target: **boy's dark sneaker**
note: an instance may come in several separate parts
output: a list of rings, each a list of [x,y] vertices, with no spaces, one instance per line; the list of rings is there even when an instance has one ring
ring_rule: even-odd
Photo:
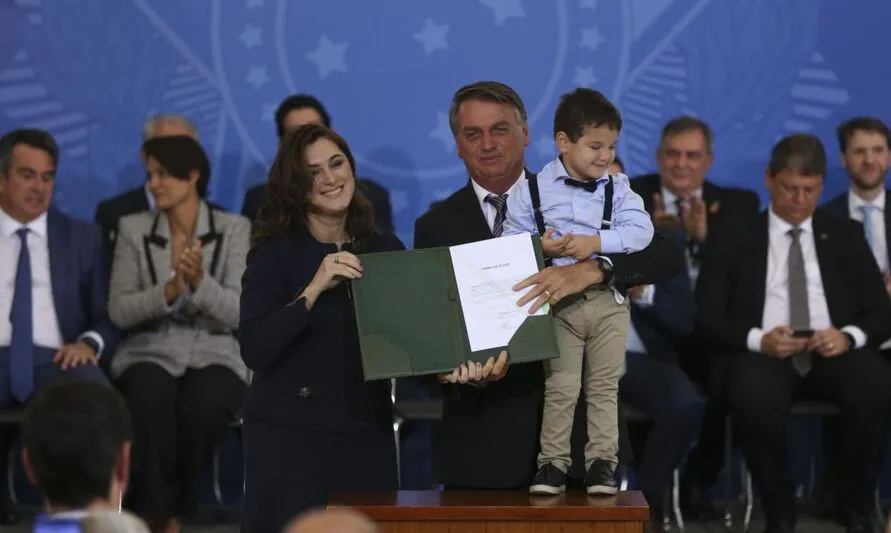
[[[553,464],[549,463],[541,467],[534,478],[529,490],[530,494],[537,495],[558,495],[565,492],[566,484],[566,474]]]
[[[615,478],[615,463],[602,459],[595,459],[587,471],[584,482],[586,493],[590,495],[613,495],[617,493],[618,487]]]

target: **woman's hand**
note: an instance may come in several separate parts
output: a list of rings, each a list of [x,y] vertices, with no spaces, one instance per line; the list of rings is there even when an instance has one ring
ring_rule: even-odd
[[[359,279],[362,275],[362,264],[356,256],[348,252],[340,252],[327,255],[323,260],[314,277],[301,296],[306,299],[307,307],[311,308],[315,301],[322,292],[332,289],[345,279]]]
[[[164,296],[168,305],[172,305],[174,301],[178,298],[180,294],[186,292],[186,283],[181,272],[177,270],[174,276],[167,281],[164,286]]]
[[[181,256],[177,270],[182,276],[184,280],[193,291],[197,290],[203,279],[204,273],[202,248],[200,242],[196,242],[195,245],[184,250]]]

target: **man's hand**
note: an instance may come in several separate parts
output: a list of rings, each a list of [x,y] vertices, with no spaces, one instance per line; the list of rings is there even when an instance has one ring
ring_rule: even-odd
[[[603,282],[603,274],[597,261],[589,260],[570,265],[557,267],[549,267],[525,279],[514,285],[513,290],[518,292],[530,286],[532,288],[518,300],[518,306],[525,306],[528,302],[533,302],[529,309],[529,314],[534,314],[546,303],[554,304],[565,297],[582,292],[590,286]]]
[[[660,193],[653,193],[653,210],[652,217],[654,226],[658,228],[675,229],[679,228],[679,220],[675,215],[671,215],[666,213],[663,200]]]
[[[850,343],[846,335],[837,329],[833,328],[828,328],[816,332],[809,340],[808,349],[828,358],[835,357],[844,353],[854,348]]]
[[[548,228],[542,237],[541,240],[543,254],[547,257],[563,257],[566,253],[566,248],[573,238],[572,234],[565,234],[556,239],[553,238],[554,228]]]
[[[478,382],[482,381],[493,382],[501,380],[506,374],[508,369],[507,361],[508,355],[506,351],[502,351],[496,359],[490,356],[485,365],[477,362],[469,361],[460,365],[453,372],[439,375],[439,380],[441,383],[460,384],[465,384],[469,382]]]
[[[565,255],[574,257],[577,261],[583,261],[591,258],[596,253],[601,252],[601,239],[599,235],[588,236],[582,235],[574,235],[566,246],[565,251]]]
[[[63,370],[89,364],[94,366],[98,366],[98,359],[95,350],[82,341],[77,342],[64,345],[58,350],[53,359],[54,363],[60,365]]]
[[[628,289],[627,294],[630,298],[635,299],[640,298],[643,294],[647,287],[647,285],[638,285]]]
[[[764,334],[761,341],[761,351],[773,357],[783,359],[807,349],[809,339],[792,337],[794,330],[786,326],[779,326]]]
[[[683,216],[685,234],[700,244],[705,242],[707,235],[707,215],[706,206],[704,202],[701,198],[694,195],[689,197],[688,201],[680,203]]]

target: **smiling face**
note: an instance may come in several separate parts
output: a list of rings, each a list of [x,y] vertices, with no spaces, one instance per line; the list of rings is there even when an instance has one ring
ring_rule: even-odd
[[[196,186],[199,176],[198,171],[193,171],[189,179],[185,180],[172,175],[153,157],[149,157],[146,162],[147,182],[148,189],[153,196],[157,210],[167,210],[179,204],[193,195],[197,195]]]
[[[493,102],[472,99],[461,103],[457,115],[457,123],[456,142],[458,155],[463,161],[471,177],[487,190],[494,193],[502,193],[509,189],[518,179],[524,168],[524,150],[529,142],[528,129],[523,122],[517,109],[505,103]]]
[[[571,176],[583,180],[595,180],[604,176],[615,157],[615,147],[619,132],[606,125],[584,127],[583,135],[574,143],[564,132],[559,132],[556,137],[557,145],[561,154],[565,168]]]
[[[841,160],[853,183],[861,189],[868,190],[879,189],[884,186],[885,178],[889,165],[889,155],[888,140],[881,132],[864,130],[853,131],[847,140],[847,146]]]
[[[695,129],[691,129],[665,136],[661,141],[657,154],[657,163],[659,168],[662,184],[673,193],[680,196],[685,196],[703,186],[706,174],[712,164],[713,158],[708,146],[706,138],[702,131]]]
[[[309,198],[309,211],[329,216],[336,215],[342,215],[346,213],[352,200],[355,189],[355,181],[354,172],[347,157],[334,142],[326,138],[320,138],[308,146],[305,152],[305,161],[313,181],[313,185]]]

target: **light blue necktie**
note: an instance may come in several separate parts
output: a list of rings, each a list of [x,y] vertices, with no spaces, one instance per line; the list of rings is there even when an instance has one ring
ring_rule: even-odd
[[[865,235],[867,241],[871,249],[874,249],[874,229],[872,221],[872,213],[878,210],[878,206],[862,204],[858,208],[862,217]]]
[[[23,404],[33,390],[34,350],[32,300],[32,284],[30,256],[27,239],[29,229],[21,228],[15,232],[22,242],[16,272],[13,298],[10,316],[12,331],[10,350],[10,383],[13,396]]]

